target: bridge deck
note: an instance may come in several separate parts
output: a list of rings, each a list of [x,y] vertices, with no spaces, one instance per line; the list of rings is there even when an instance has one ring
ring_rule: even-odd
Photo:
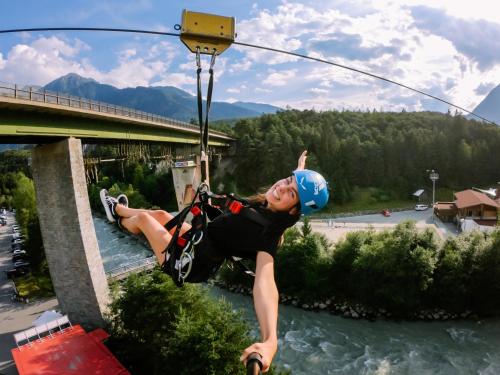
[[[30,88],[26,89],[19,89],[16,85],[8,86],[0,83],[0,136],[3,142],[10,143],[13,139],[26,140],[38,139],[42,137],[59,138],[70,136],[83,139],[87,143],[114,141],[165,142],[195,144],[199,143],[199,127],[188,123],[129,108],[94,101],[87,99],[43,91],[35,91]],[[210,135],[209,144],[213,146],[228,146],[234,139],[224,133],[211,131]]]

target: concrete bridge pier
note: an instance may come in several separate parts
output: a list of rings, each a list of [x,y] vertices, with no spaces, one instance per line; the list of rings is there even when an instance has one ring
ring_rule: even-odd
[[[103,315],[107,310],[107,306],[110,301],[109,291],[92,219],[86,183],[81,141],[74,138],[68,138],[60,142],[36,147],[32,152],[32,162],[37,202],[37,207],[45,251],[54,287],[59,304],[64,313],[68,314],[71,320],[88,328],[103,327]]]

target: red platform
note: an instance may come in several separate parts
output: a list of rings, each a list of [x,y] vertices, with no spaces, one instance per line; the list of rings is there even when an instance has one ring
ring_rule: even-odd
[[[98,329],[88,333],[78,324],[61,332],[55,333],[51,336],[47,336],[41,339],[11,350],[15,362],[20,375],[62,375],[66,374],[77,375],[131,375],[113,355],[101,341],[110,336],[103,330]]]

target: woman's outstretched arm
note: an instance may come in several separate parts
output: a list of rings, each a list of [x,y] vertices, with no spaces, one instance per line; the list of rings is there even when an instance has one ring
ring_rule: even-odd
[[[304,170],[305,168],[306,161],[307,157],[307,150],[303,151],[298,160],[298,165],[296,170]]]
[[[279,296],[274,277],[274,260],[272,256],[265,252],[258,252],[257,257],[256,272],[253,290],[254,305],[260,327],[262,342],[255,343],[244,350],[241,359],[246,364],[247,357],[253,352],[257,352],[262,356],[263,372],[267,371],[277,350],[277,331],[278,309]]]

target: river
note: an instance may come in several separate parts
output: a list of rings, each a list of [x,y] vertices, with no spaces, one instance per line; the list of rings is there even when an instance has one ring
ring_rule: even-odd
[[[276,356],[275,363],[286,368],[291,368],[294,375],[359,374],[385,375],[390,374],[441,374],[445,375],[468,374],[489,375],[500,374],[500,320],[432,322],[399,322],[381,321],[373,322],[347,319],[325,313],[308,312],[289,306],[280,306],[279,333],[279,351]],[[136,238],[123,234],[97,216],[94,222],[105,269],[109,270],[151,255],[149,251]],[[244,316],[253,328],[252,333],[257,337],[259,333],[251,298],[235,294],[216,288],[209,288],[209,293],[216,298],[222,298],[231,303],[234,309],[243,311]]]

